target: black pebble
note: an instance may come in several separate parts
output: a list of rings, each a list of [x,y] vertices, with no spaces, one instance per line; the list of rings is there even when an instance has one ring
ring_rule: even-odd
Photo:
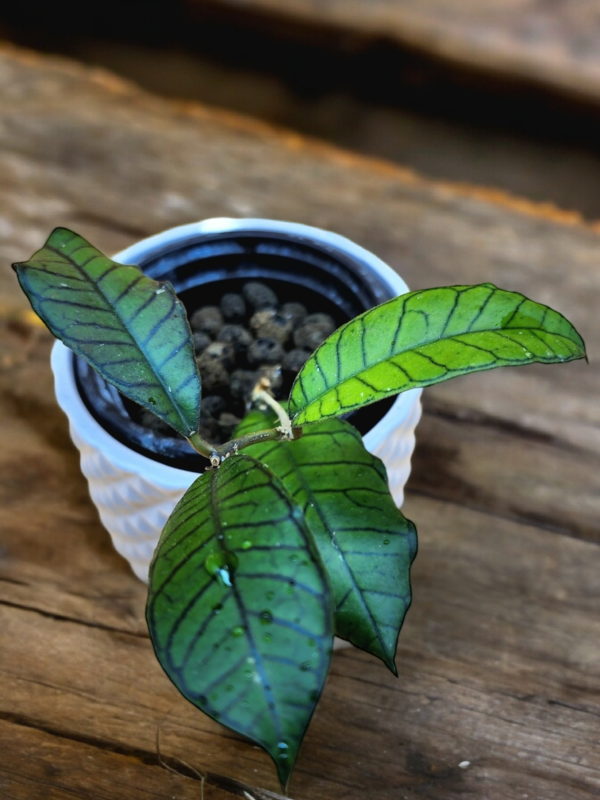
[[[208,395],[203,397],[201,402],[200,425],[200,434],[208,441],[214,444],[220,444],[221,430],[218,424],[218,418],[225,409],[227,404],[223,397],[216,395]]]
[[[211,338],[205,333],[201,331],[197,331],[193,333],[193,340],[195,352],[198,356],[211,342]]]
[[[295,348],[286,353],[282,363],[283,369],[290,372],[295,373],[299,371],[311,354],[311,351]]]
[[[288,302],[283,305],[280,310],[281,316],[290,321],[294,330],[297,327],[307,315],[307,309],[303,304],[295,302]]]
[[[208,442],[212,444],[221,444],[220,438],[221,432],[217,420],[214,420],[211,416],[200,421],[199,431],[200,435]]]
[[[223,365],[226,370],[232,369],[235,363],[235,352],[234,345],[230,343],[221,341],[217,341],[210,343],[202,353],[201,358],[203,364],[208,363],[209,359],[219,362]]]
[[[226,408],[226,402],[223,397],[216,395],[207,395],[202,398],[201,403],[201,421],[208,417],[216,420]]]
[[[240,419],[236,416],[228,412],[224,412],[219,416],[218,422],[222,443],[230,440],[235,429],[240,422]]]
[[[242,289],[243,298],[253,307],[255,311],[262,310],[268,308],[277,308],[279,304],[277,296],[273,290],[261,282],[252,281],[245,284]]]
[[[197,360],[201,375],[203,392],[204,391],[210,394],[214,392],[216,393],[227,388],[230,382],[229,374],[227,370],[221,362],[208,355],[206,355],[206,350]]]
[[[246,316],[246,303],[242,295],[237,293],[227,293],[222,296],[220,303],[220,307],[224,320],[229,323],[236,324],[243,322]]]
[[[195,311],[190,320],[190,324],[193,330],[203,332],[215,339],[223,324],[223,316],[217,306],[205,306]]]
[[[292,325],[291,320],[287,319],[274,309],[264,309],[255,313],[250,320],[250,327],[257,338],[273,339],[283,344],[287,341],[292,330]]]
[[[328,337],[337,328],[334,319],[329,314],[321,313],[315,313],[305,317],[303,321],[303,325],[313,325],[322,328]]]
[[[245,354],[254,340],[249,331],[241,325],[227,324],[221,330],[218,335],[218,341],[231,344],[237,354],[241,355]]]
[[[249,399],[251,393],[258,381],[259,377],[259,372],[241,369],[236,369],[231,373],[230,390],[231,394],[234,398],[242,400],[245,402]]]
[[[317,348],[326,339],[328,335],[320,325],[310,325],[304,324],[294,332],[293,341],[297,348],[310,350],[311,352]]]
[[[273,339],[261,338],[254,341],[248,350],[248,360],[251,365],[265,365],[280,364],[284,356],[284,350],[281,344]]]

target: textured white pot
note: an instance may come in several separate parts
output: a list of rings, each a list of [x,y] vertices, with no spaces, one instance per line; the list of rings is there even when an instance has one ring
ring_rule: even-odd
[[[72,352],[58,341],[53,348],[52,357],[56,396],[61,407],[68,416],[71,436],[81,455],[81,469],[88,481],[92,499],[97,507],[103,524],[110,534],[117,551],[127,559],[136,575],[143,581],[147,581],[149,563],[163,527],[175,504],[197,476],[192,472],[166,465],[132,450],[110,435],[90,413],[82,400],[76,384]],[[381,296],[381,302],[408,291],[407,286],[391,268],[367,251],[341,236],[305,225],[267,220],[214,219],[175,228],[141,241],[114,256],[115,261],[128,264],[140,263],[152,252],[168,253],[176,250],[178,246],[192,244],[209,235],[251,231],[289,236],[292,241],[307,241],[333,256],[340,255],[356,264],[362,275],[376,275],[387,288],[387,296]],[[399,396],[386,415],[364,436],[365,446],[384,461],[388,471],[391,491],[398,505],[403,503],[403,490],[410,471],[410,460],[415,444],[414,431],[421,415],[420,390],[412,390]]]

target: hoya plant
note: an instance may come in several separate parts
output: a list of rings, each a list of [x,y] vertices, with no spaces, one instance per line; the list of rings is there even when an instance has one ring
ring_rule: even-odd
[[[417,548],[416,529],[394,505],[382,462],[365,449],[359,432],[341,417],[366,405],[416,387],[424,387],[468,373],[497,367],[568,361],[585,357],[584,343],[572,325],[555,310],[489,284],[438,288],[404,294],[364,313],[339,328],[320,345],[298,373],[285,408],[273,399],[267,380],[254,387],[254,404],[229,442],[215,446],[199,435],[201,383],[186,311],[170,284],[149,279],[138,267],[115,263],[73,232],[58,227],[31,260],[14,265],[23,290],[49,330],[127,397],[149,410],[182,435],[209,463],[183,496],[166,523],[150,566],[147,623],[158,661],[180,692],[203,712],[266,749],[274,762],[283,787],[288,783],[304,734],[322,691],[330,663],[334,634],[379,658],[394,674],[397,637],[411,599],[409,572]]]

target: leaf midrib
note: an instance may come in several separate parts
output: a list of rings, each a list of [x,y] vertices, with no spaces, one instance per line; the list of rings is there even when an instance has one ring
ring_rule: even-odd
[[[520,328],[513,328],[484,329],[476,331],[469,331],[443,336],[435,336],[416,345],[402,349],[392,355],[379,359],[368,367],[360,369],[352,373],[339,382],[333,387],[328,387],[319,394],[315,394],[312,400],[296,412],[295,416],[322,400],[324,397],[349,381],[368,371],[401,355],[433,343],[452,340],[459,336],[475,335],[485,333],[500,333],[507,330],[545,332],[560,339],[573,343],[572,339],[562,334],[546,331],[540,327],[526,327]],[[362,317],[350,321],[338,329],[339,337],[335,345],[336,347],[345,329]],[[318,367],[321,373],[325,372],[318,362],[318,349],[313,356],[314,362]],[[298,379],[297,377],[290,395],[294,395],[294,388]],[[449,368],[443,367],[449,372],[454,371]],[[365,312],[365,317],[370,313]]]
[[[306,493],[308,498],[313,501],[313,508],[315,508],[324,527],[330,535],[332,544],[341,557],[355,591],[360,596],[360,601],[369,619],[383,653],[387,656],[386,647],[381,637],[378,625],[366,603],[361,590],[357,583],[353,572],[349,564],[335,537],[335,532],[331,530],[321,511],[319,503],[305,479],[300,471],[298,463],[291,450],[291,447],[286,447],[286,456],[294,468],[297,476]],[[310,527],[307,521],[307,526],[310,531]]]
[[[251,630],[249,620],[235,584],[235,578],[233,576],[231,590],[244,627],[245,637],[255,660],[255,666],[259,668],[262,681],[261,685],[266,701],[267,708],[275,730],[278,743],[284,740],[278,716],[273,712],[276,707],[275,699],[270,685],[266,680],[264,664]],[[221,518],[217,493],[218,476],[221,468],[213,469],[210,494],[213,520],[218,533],[217,540],[225,554],[230,553],[225,542],[224,530]],[[260,464],[254,465],[260,468]]]

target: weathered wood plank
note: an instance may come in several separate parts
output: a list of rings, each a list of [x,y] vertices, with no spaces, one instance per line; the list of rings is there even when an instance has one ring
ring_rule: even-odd
[[[206,791],[230,792],[225,778],[277,791],[273,770],[264,754],[198,713],[178,695],[156,664],[143,623],[144,589],[113,550],[89,500],[65,422],[54,401],[48,363],[49,339],[13,319],[26,306],[7,263],[30,255],[56,223],[73,226],[110,252],[147,233],[202,217],[240,214],[292,219],[336,230],[357,240],[393,264],[414,287],[486,280],[527,292],[570,315],[588,341],[593,363],[492,373],[450,383],[429,392],[420,453],[405,510],[420,528],[421,548],[414,572],[415,599],[399,648],[400,681],[393,680],[375,660],[354,651],[336,655],[324,697],[312,723],[292,786],[292,797],[454,800],[468,793],[493,800],[526,794],[548,800],[587,800],[597,794],[600,727],[598,582],[600,550],[597,544],[597,460],[600,449],[600,373],[592,356],[600,342],[600,233],[576,219],[473,190],[429,183],[405,171],[354,157],[239,118],[155,99],[109,76],[60,61],[0,50],[0,226],[2,321],[0,325],[0,614],[0,715],[3,721],[0,763],[17,798],[86,796],[84,788],[96,781],[106,796],[137,797],[155,784],[158,797],[199,793],[199,782],[171,776],[157,765],[155,732],[160,728],[161,752],[170,765],[183,761],[215,778]],[[59,764],[60,776],[47,776],[46,764]]]
[[[410,485],[413,491],[536,524],[550,530],[600,543],[600,457],[592,450],[572,445],[562,440],[560,430],[553,436],[452,404],[435,402],[426,392],[424,403],[424,414],[418,428],[418,444],[413,458]]]
[[[598,655],[597,577],[600,566],[600,548],[448,504],[411,496],[406,510],[421,521],[421,552],[414,572],[415,602],[401,640],[398,658],[400,678],[396,682],[377,661],[357,652],[336,655],[326,692],[309,731],[294,780],[292,797],[347,797],[396,798],[401,788],[407,795],[456,798],[483,785],[492,797],[494,775],[511,775],[511,784],[545,799],[591,797],[600,784],[597,756],[599,727]],[[147,639],[2,605],[0,717],[105,750],[155,753],[157,729],[161,732],[161,753],[194,767],[276,790],[272,771],[265,755],[194,710],[177,693],[158,667]],[[457,768],[464,759],[472,763],[467,771]]]
[[[600,15],[595,4],[580,0],[568,3],[495,0],[487,3],[467,2],[459,0],[329,0],[325,3],[309,0],[211,0],[214,4],[239,11],[266,14],[279,18],[298,21],[316,28],[329,28],[364,39],[392,40],[450,62],[505,78],[523,80],[596,103],[600,100]],[[201,5],[199,0],[186,0],[191,5]]]
[[[54,731],[47,731],[18,722],[0,720],[0,739],[3,745],[3,759],[0,765],[0,789],[3,797],[9,800],[71,800],[75,797],[93,800],[109,800],[125,798],[133,800],[149,800],[153,798],[176,798],[180,800],[231,800],[244,796],[244,786],[221,779],[232,791],[225,790],[218,785],[221,776],[195,774],[190,768],[171,759],[164,760],[159,752],[123,748],[112,750],[101,742],[84,743],[61,736]],[[257,800],[266,800],[266,797],[257,796]]]

